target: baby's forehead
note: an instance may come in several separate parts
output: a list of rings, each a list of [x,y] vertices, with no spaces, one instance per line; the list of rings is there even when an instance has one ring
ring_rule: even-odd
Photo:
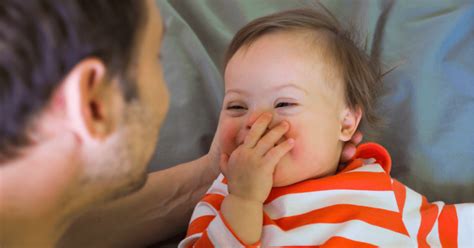
[[[275,64],[280,64],[279,71],[271,71],[267,73],[281,74],[285,78],[285,66],[294,69],[293,67],[314,68],[314,71],[324,75],[324,81],[332,85],[335,81],[339,82],[343,81],[341,66],[337,63],[336,56],[330,43],[330,38],[328,32],[303,29],[293,29],[291,30],[278,31],[268,33],[257,38],[239,49],[229,61],[226,68],[226,77],[235,71],[241,72],[250,65],[258,65],[262,73],[268,72],[265,70]],[[300,72],[308,74],[308,70]]]

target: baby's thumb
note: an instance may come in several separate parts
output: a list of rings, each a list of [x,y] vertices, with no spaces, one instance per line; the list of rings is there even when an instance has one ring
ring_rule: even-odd
[[[227,174],[227,172],[229,156],[226,154],[222,153],[220,157],[219,163],[219,167],[221,171],[221,172],[225,177]]]

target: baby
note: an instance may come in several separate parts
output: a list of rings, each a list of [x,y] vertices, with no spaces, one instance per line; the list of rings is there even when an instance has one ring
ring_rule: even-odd
[[[351,163],[341,171],[337,169],[344,142],[350,140],[362,120],[371,125],[377,121],[374,109],[381,76],[376,62],[359,49],[334,18],[316,11],[303,9],[287,11],[257,19],[241,29],[232,40],[227,56],[225,74],[225,94],[218,133],[223,154],[220,163],[222,174],[215,181],[203,199],[195,208],[186,238],[180,243],[180,247],[310,246],[323,245],[339,247],[356,246],[372,247],[377,246],[411,247],[416,246],[474,246],[472,235],[474,231],[474,213],[472,204],[446,205],[442,202],[428,203],[425,198],[390,177],[391,158],[381,145],[370,143],[359,146]]]

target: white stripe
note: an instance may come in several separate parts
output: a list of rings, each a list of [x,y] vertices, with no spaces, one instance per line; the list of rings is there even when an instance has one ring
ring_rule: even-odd
[[[226,226],[223,222],[220,216],[221,215],[217,215],[208,227],[207,231],[209,239],[214,246],[217,247],[243,247],[239,241],[234,237],[232,233]]]
[[[193,213],[191,218],[191,222],[197,218],[207,215],[217,215],[218,211],[210,204],[201,200],[196,206]],[[225,196],[228,194],[227,189],[227,185],[222,183],[222,180],[224,177],[221,173],[213,183],[207,192],[207,194],[217,194]]]
[[[441,211],[443,209],[444,203],[442,202],[435,202],[432,204],[436,204],[438,207],[438,211],[436,220],[433,227],[429,233],[426,238],[427,243],[431,246],[429,247],[440,247],[441,245],[440,239],[439,236],[438,222]]]
[[[360,172],[372,172],[381,173],[385,173],[384,169],[378,164],[369,164],[362,166],[352,170],[343,173]]]
[[[403,222],[404,222],[408,232],[412,238],[416,240],[421,222],[421,218],[420,209],[422,203],[422,199],[421,195],[416,192],[405,186],[406,191],[406,195],[403,213]]]
[[[464,204],[457,204],[453,206],[455,206],[458,218],[458,247],[474,247],[474,203],[466,203]]]
[[[221,173],[218,177],[213,183],[207,192],[207,194],[217,194],[224,195],[224,196],[228,195],[228,189],[226,184],[222,183],[222,179],[224,178],[222,174]]]
[[[202,202],[201,200],[196,206],[192,215],[190,223],[196,219],[200,217],[205,216],[211,215],[214,216],[218,214],[218,212],[213,206],[206,202]]]
[[[370,207],[388,210],[398,212],[398,208],[395,197],[392,191],[344,190],[324,190],[326,191],[321,191],[289,194],[282,196],[265,205],[264,208],[265,212],[273,219],[277,219],[283,217],[292,216],[306,213],[318,209],[339,204],[346,204]]]
[[[188,237],[187,237],[180,242],[178,246],[178,248],[183,248],[187,247],[191,244],[195,243],[202,235],[202,233],[197,233],[192,235],[191,235]]]
[[[344,223],[332,224],[317,224],[307,225],[286,231],[281,230],[280,228],[274,225],[270,225],[264,226],[262,240],[262,247],[275,246],[320,245],[325,243],[329,238],[338,236],[350,239],[356,241],[364,242],[378,246],[391,247],[412,247],[416,246],[415,241],[404,235],[387,229],[382,228],[357,220],[352,220]]]

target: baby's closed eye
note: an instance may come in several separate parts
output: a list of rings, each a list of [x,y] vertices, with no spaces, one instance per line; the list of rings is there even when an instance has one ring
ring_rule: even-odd
[[[247,109],[243,106],[239,105],[230,105],[225,109],[230,110],[242,110]]]
[[[276,104],[275,107],[275,108],[279,108],[286,107],[296,106],[298,105],[297,103],[289,102],[280,102]]]

